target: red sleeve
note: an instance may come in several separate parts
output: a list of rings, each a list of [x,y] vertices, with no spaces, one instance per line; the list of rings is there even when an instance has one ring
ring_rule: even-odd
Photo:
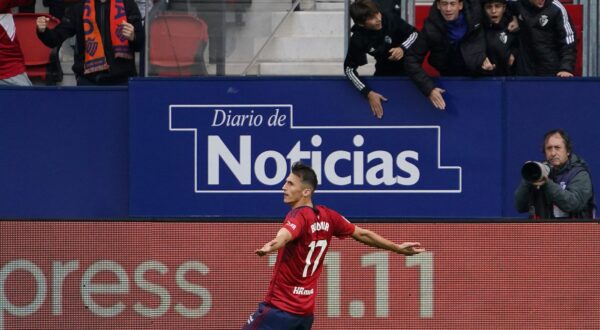
[[[341,239],[347,238],[353,234],[356,226],[349,221],[343,216],[337,212],[333,210],[329,209],[328,211],[330,215],[334,228],[333,235]]]
[[[286,228],[292,235],[292,240],[295,240],[302,232],[304,224],[304,217],[300,209],[293,209],[287,214],[283,224],[283,228]]]

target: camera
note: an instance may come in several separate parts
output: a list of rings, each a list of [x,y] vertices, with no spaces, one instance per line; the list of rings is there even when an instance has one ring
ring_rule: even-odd
[[[545,162],[527,161],[523,166],[521,170],[521,174],[523,179],[529,182],[534,182],[542,180],[545,177],[547,177],[550,171],[550,166]]]

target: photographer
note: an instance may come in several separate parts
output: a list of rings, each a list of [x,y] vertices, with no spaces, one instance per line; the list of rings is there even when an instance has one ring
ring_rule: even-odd
[[[522,171],[524,178],[515,192],[515,202],[518,212],[529,212],[530,218],[537,219],[542,218],[546,219],[561,218],[595,218],[595,204],[593,198],[593,189],[589,170],[584,160],[572,153],[572,146],[568,135],[560,128],[546,133],[544,137],[543,151],[547,160],[543,163],[537,163],[540,172],[532,178],[527,168],[531,163],[527,162]]]

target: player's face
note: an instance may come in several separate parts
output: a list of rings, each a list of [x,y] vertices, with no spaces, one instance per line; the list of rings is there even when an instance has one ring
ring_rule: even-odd
[[[554,167],[560,168],[568,162],[569,153],[566,148],[565,142],[560,134],[556,133],[556,134],[550,136],[545,143],[545,148],[544,146],[546,160]]]
[[[546,0],[530,0],[530,3],[535,6],[539,8],[542,8],[544,5]]]
[[[363,25],[366,29],[375,30],[381,30],[382,28],[382,17],[381,13],[378,13],[371,17],[372,18],[367,19]]]
[[[455,0],[437,0],[437,7],[440,11],[443,17],[447,21],[453,21],[457,19],[461,10],[463,9],[463,1]]]
[[[284,196],[283,197],[285,203],[293,207],[299,205],[306,197],[310,195],[310,190],[302,182],[300,177],[290,172],[282,188]]]
[[[506,10],[506,6],[507,5],[496,2],[491,2],[493,3],[486,3],[485,6],[485,11],[488,17],[492,23],[498,24],[502,18]]]

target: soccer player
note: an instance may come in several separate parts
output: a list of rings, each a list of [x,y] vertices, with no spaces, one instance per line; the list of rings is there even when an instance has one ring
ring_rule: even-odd
[[[418,243],[408,242],[398,245],[371,231],[359,227],[351,223],[336,211],[320,205],[313,205],[312,196],[317,187],[316,173],[307,165],[297,162],[292,167],[283,187],[283,199],[291,208],[274,239],[255,251],[259,257],[275,251],[279,251],[267,294],[257,309],[249,318],[243,330],[258,329],[303,329],[311,329],[314,318],[313,314],[315,303],[317,282],[322,270],[322,265],[332,237],[335,236],[342,239],[350,236],[356,240],[370,246],[383,249],[410,256],[425,251]]]

